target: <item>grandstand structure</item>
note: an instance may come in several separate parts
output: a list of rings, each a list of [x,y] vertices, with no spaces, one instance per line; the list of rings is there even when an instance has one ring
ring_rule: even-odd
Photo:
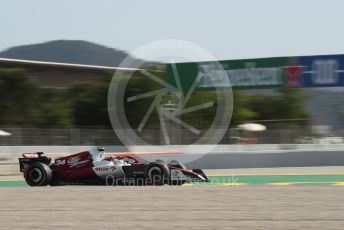
[[[77,83],[91,83],[95,84],[99,83],[106,77],[112,76],[115,71],[119,71],[124,74],[129,73],[139,73],[139,69],[102,66],[74,64],[52,62],[32,61],[28,60],[12,59],[0,58],[0,69],[21,69],[27,72],[27,74],[30,80],[37,82],[40,87],[65,88]]]

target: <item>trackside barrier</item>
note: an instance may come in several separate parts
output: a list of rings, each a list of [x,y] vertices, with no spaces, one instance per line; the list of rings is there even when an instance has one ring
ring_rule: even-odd
[[[129,148],[134,152],[138,154],[144,154],[144,160],[151,160],[160,159],[166,161],[174,159],[183,162],[187,162],[187,167],[207,169],[236,168],[251,168],[274,167],[291,167],[314,166],[344,166],[344,144],[321,145],[309,144],[287,145],[272,145],[257,145],[216,145],[209,154],[200,155],[197,150],[205,146],[192,146],[187,154],[177,151],[181,147],[176,145],[166,146],[136,146]],[[0,175],[13,173],[18,171],[18,158],[21,153],[38,152],[43,152],[53,158],[54,158],[95,148],[95,146],[0,146]],[[105,146],[109,154],[117,153],[130,152],[127,147],[119,146]],[[152,155],[145,155],[148,153]]]

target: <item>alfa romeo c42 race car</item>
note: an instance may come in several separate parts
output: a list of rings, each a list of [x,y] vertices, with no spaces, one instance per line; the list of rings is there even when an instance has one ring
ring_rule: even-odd
[[[182,164],[176,161],[171,161],[167,164],[160,160],[152,162],[144,162],[140,161],[132,154],[120,154],[104,157],[104,149],[99,147],[96,151],[86,151],[55,159],[54,163],[51,163],[51,158],[44,156],[42,152],[32,153],[23,153],[21,158],[19,158],[20,170],[24,175],[26,182],[31,186],[43,186],[50,185],[54,186],[61,185],[162,185],[166,184],[175,185],[180,185],[186,182],[206,182],[209,180],[202,170],[198,169],[189,170]]]

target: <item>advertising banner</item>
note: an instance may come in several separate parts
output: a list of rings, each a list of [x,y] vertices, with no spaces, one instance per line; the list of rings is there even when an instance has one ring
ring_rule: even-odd
[[[325,56],[314,56],[302,57],[298,58],[298,64],[301,72],[299,86],[302,87],[333,87],[344,86],[344,55],[327,55]]]
[[[171,85],[177,85],[176,79],[179,79],[182,90],[188,90],[197,78],[197,89],[211,89],[215,87],[229,87],[241,89],[269,88],[284,87],[333,87],[344,86],[344,55],[324,55],[322,56],[286,57],[253,59],[220,61],[216,62],[182,63],[172,63],[167,66],[166,79]]]

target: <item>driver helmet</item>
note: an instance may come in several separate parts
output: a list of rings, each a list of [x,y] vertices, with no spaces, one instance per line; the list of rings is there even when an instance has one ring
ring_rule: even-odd
[[[98,147],[97,150],[100,158],[103,159],[105,154],[105,148],[103,147]]]
[[[103,147],[98,147],[95,151],[91,151],[91,154],[94,161],[98,161],[103,159],[105,154],[105,148]]]

